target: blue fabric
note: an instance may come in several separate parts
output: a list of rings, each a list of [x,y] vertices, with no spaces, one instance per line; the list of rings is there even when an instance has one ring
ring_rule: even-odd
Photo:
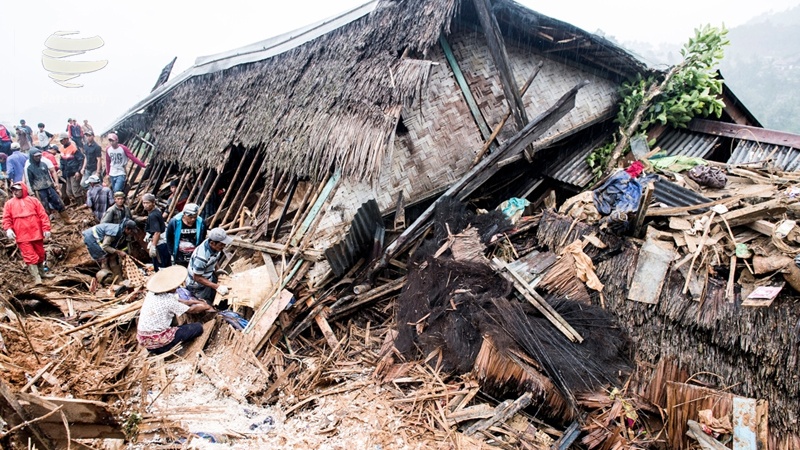
[[[19,151],[17,151],[7,158],[7,164],[8,169],[7,173],[9,178],[12,182],[21,182],[23,178],[24,172],[24,166],[28,159],[28,155]]]
[[[161,268],[169,267],[172,265],[171,258],[168,247],[166,243],[158,244],[156,248],[158,255],[156,258],[152,258],[152,263],[156,272]]]
[[[83,237],[89,253],[93,260],[98,261],[106,257],[107,253],[103,251],[101,247],[97,241],[94,237],[92,233],[92,228],[83,231]]]
[[[117,176],[111,176],[109,177],[111,185],[112,192],[124,192],[124,188],[126,176],[124,175]]]
[[[43,205],[48,205],[52,208],[59,212],[65,211],[65,207],[60,197],[55,190],[55,188],[51,186],[51,187],[37,191],[38,196]]]
[[[643,185],[636,178],[632,178],[626,171],[619,171],[613,175],[605,182],[600,187],[595,190],[593,195],[595,206],[600,213],[604,215],[610,215],[613,211],[617,211],[625,213],[635,211],[638,207],[643,189]]]
[[[177,255],[180,242],[180,237],[183,221],[182,223],[183,212],[180,212],[171,219],[168,226],[167,233],[168,233],[167,238],[172,244],[171,250],[173,255]],[[195,246],[199,246],[201,242],[202,232],[204,226],[204,222],[203,218],[198,216],[195,223],[196,229],[196,235]]]

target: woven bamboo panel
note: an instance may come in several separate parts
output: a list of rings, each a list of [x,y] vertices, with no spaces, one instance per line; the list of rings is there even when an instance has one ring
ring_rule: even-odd
[[[523,97],[526,111],[529,120],[546,110],[567,91],[583,80],[588,80],[592,83],[581,89],[577,95],[575,108],[539,139],[541,139],[570,130],[596,118],[613,107],[617,98],[615,83],[574,67],[567,66],[531,49],[523,48],[508,40],[506,46],[514,78],[518,88],[522,87],[540,61],[544,61],[543,67]],[[449,38],[455,55],[475,97],[479,107],[490,127],[497,125],[508,110],[501,83],[483,35],[479,33],[460,32]],[[516,129],[513,121],[509,120],[500,135],[501,142],[511,136]]]

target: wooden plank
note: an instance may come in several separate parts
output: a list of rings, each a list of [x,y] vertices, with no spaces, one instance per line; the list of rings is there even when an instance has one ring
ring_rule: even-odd
[[[787,208],[782,199],[773,199],[768,201],[749,206],[728,212],[716,218],[715,223],[720,222],[724,219],[730,227],[733,227],[754,222],[768,216],[778,214],[785,212]]]
[[[273,285],[279,283],[279,276],[271,256],[266,252],[261,252],[263,261],[264,261],[269,281]]]
[[[95,401],[71,398],[49,397],[42,397],[30,394],[19,393],[19,399],[28,404],[23,407],[31,416],[42,416],[60,407],[60,411],[65,416],[70,428],[70,437],[74,439],[91,439],[96,438],[123,439],[125,436],[106,403]],[[40,422],[42,430],[50,439],[61,440],[67,437],[61,414],[54,414]]]
[[[634,222],[634,229],[633,236],[639,238],[643,236],[645,230],[643,227],[646,216],[646,213],[652,200],[652,197],[655,190],[654,183],[650,182],[645,187],[644,195],[640,198],[640,202],[637,209]]]
[[[688,420],[687,423],[689,429],[686,435],[695,439],[703,450],[727,450],[727,447],[712,437],[706,434],[695,420]]]
[[[268,305],[261,315],[253,318],[244,332],[247,339],[249,348],[255,353],[260,348],[260,344],[264,337],[267,336],[279,314],[290,304],[294,297],[290,291],[283,289],[275,296],[268,300]]]
[[[480,23],[487,41],[489,51],[500,78],[502,88],[511,111],[517,125],[517,130],[521,130],[528,122],[524,104],[516,86],[501,32],[494,16],[490,11],[489,0],[473,0]]]
[[[468,84],[461,70],[450,46],[443,33],[442,33],[439,40],[441,46],[458,85],[463,95],[471,113],[480,131],[485,142],[491,136],[491,132],[472,94]]]
[[[627,296],[628,300],[651,304],[657,303],[669,267],[676,255],[671,243],[662,241],[658,242],[650,236],[648,236],[640,251],[636,269]]]
[[[299,252],[301,257],[306,260],[314,262],[322,260],[323,256],[322,252],[317,250],[311,249],[300,250],[299,248],[295,247],[286,248],[284,245],[265,241],[249,242],[238,239],[234,239],[230,246],[246,248],[260,251],[279,256],[284,256],[288,254],[295,254]]]
[[[22,423],[27,422],[34,418],[25,410],[11,391],[6,383],[0,377],[0,412],[2,412],[4,421],[9,422],[9,425],[16,426]],[[48,449],[53,448],[50,441],[46,438],[44,433],[38,423],[28,423],[27,428],[33,435],[36,445],[40,446],[44,449]],[[20,421],[14,420],[14,413]],[[9,409],[14,412],[11,414],[5,409]]]
[[[499,404],[495,409],[495,414],[491,417],[480,421],[472,425],[463,432],[467,435],[472,435],[479,431],[488,429],[490,427],[500,422],[504,422],[511,418],[514,414],[528,406],[532,400],[532,392],[527,392],[514,401],[507,400]]]
[[[558,312],[553,309],[551,305],[526,283],[524,279],[517,273],[509,268],[505,262],[496,257],[492,259],[493,265],[500,275],[512,283],[519,293],[535,307],[558,329],[571,341],[579,343],[583,342],[582,336],[564,320]]]
[[[696,131],[717,136],[727,137],[757,142],[764,144],[771,144],[796,148],[800,148],[800,135],[780,131],[770,130],[758,127],[734,124],[704,119],[694,118],[688,125],[689,130]]]
[[[222,321],[218,315],[214,320],[210,320],[203,324],[203,333],[195,339],[189,342],[185,347],[183,354],[186,359],[190,361],[194,361],[199,353],[204,349],[216,325]]]
[[[309,213],[290,242],[292,246],[299,245],[298,244],[309,228],[341,177],[341,170],[337,169],[335,173],[331,176],[322,192],[319,196],[310,210]]]

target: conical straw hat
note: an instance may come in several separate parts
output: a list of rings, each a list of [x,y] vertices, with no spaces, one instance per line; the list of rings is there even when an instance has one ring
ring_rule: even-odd
[[[188,272],[185,267],[178,265],[174,265],[167,268],[162,268],[149,279],[147,283],[147,289],[152,292],[157,293],[162,293],[171,291],[179,287],[186,279]]]

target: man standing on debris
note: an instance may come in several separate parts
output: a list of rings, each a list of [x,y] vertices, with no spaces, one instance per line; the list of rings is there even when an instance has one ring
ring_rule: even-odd
[[[28,185],[36,193],[43,205],[48,205],[58,211],[65,223],[71,223],[61,199],[56,190],[58,187],[57,176],[54,168],[48,159],[42,159],[42,151],[39,149],[34,149],[31,153],[29,164],[26,171]]]
[[[8,238],[16,242],[24,261],[28,265],[28,269],[34,280],[34,284],[38,285],[42,283],[42,277],[53,278],[53,274],[49,274],[44,271],[45,254],[44,242],[50,238],[51,232],[50,221],[44,208],[38,200],[28,195],[27,187],[21,182],[12,184],[13,197],[6,202],[3,211],[2,226]]]
[[[206,229],[205,224],[202,218],[198,217],[199,207],[196,203],[188,203],[184,207],[182,212],[178,214],[169,221],[166,234],[168,247],[174,259],[174,263],[188,268],[189,261],[196,247],[204,241],[206,234]]]
[[[140,311],[137,328],[137,341],[152,354],[163,354],[179,343],[191,340],[201,335],[203,331],[203,323],[190,323],[175,327],[171,326],[173,317],[178,317],[184,314],[194,314],[214,311],[213,307],[200,300],[183,299],[175,291],[186,278],[187,270],[181,266],[172,266],[153,275],[148,281],[147,286],[148,292],[145,297]]]
[[[83,231],[82,234],[89,253],[92,258],[101,264],[101,268],[109,270],[108,258],[113,255],[124,257],[125,253],[119,249],[125,241],[126,237],[134,233],[137,228],[136,223],[132,220],[127,220],[119,224],[101,223]]]
[[[89,177],[88,182],[90,187],[87,193],[86,205],[91,209],[98,221],[102,219],[105,213],[109,209],[109,205],[113,203],[113,197],[110,189],[102,185],[100,179],[96,174]]]
[[[83,174],[81,181],[81,187],[86,188],[89,176],[96,175],[102,179],[102,149],[96,142],[92,131],[85,131],[84,155],[85,157],[82,169]]]
[[[10,148],[13,153],[8,158],[6,163],[7,167],[7,174],[12,183],[24,181],[24,171],[26,162],[28,162],[29,158],[28,152],[22,152],[19,143],[12,143]]]
[[[114,204],[107,209],[101,220],[101,223],[111,223],[118,224],[127,219],[132,219],[132,214],[130,208],[125,203],[126,200],[124,192],[114,192]]]
[[[146,235],[147,247],[156,273],[161,268],[165,268],[172,265],[170,253],[166,238],[166,224],[162,216],[161,210],[155,206],[156,197],[152,194],[148,193],[142,197],[142,205],[148,214],[145,229]]]
[[[114,192],[125,192],[126,167],[129,160],[140,167],[146,168],[146,164],[139,160],[126,146],[119,144],[118,137],[115,133],[111,133],[107,136],[110,145],[106,150],[106,169],[110,178],[111,188]]]
[[[62,146],[61,153],[61,164],[62,176],[64,177],[66,186],[66,194],[70,202],[74,204],[78,203],[82,203],[83,194],[83,190],[81,186],[81,181],[85,159],[84,155],[81,149],[72,141],[67,133],[61,133],[59,137]]]
[[[224,296],[228,294],[229,288],[217,283],[216,266],[224,248],[231,243],[233,239],[222,228],[218,227],[208,231],[208,238],[194,250],[190,259],[188,270],[188,276],[186,280],[186,288],[197,298],[205,300],[210,304],[214,301],[216,291]]]

